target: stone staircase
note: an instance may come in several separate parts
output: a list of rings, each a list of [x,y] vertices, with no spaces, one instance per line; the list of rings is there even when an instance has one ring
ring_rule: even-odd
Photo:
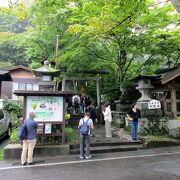
[[[142,142],[100,142],[96,143],[91,143],[90,148],[91,154],[107,153],[114,152],[128,151],[132,151],[137,150],[142,148],[141,143]],[[75,155],[75,154],[79,154],[79,144],[70,144],[70,154]]]
[[[105,135],[105,130],[103,125],[95,125],[95,128],[92,133],[93,135],[91,138],[91,143],[90,148],[91,154],[106,153],[113,152],[128,151],[132,151],[137,150],[142,148],[142,143],[140,142],[131,142],[130,140],[130,136],[126,135],[125,135],[123,131],[119,129],[113,129],[112,127],[112,131],[113,137],[107,138]],[[79,154],[79,144],[70,144],[70,154],[75,155],[75,154]],[[79,136],[79,131],[77,128],[77,133]]]

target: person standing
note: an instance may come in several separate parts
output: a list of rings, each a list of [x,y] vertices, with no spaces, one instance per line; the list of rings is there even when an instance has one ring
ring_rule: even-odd
[[[91,105],[87,107],[87,112],[89,112],[90,116],[90,117],[93,121],[94,124],[95,122],[96,117],[95,110],[95,104],[91,103]]]
[[[83,98],[81,94],[79,94],[79,100],[80,100],[79,104],[79,108],[80,114],[83,114],[84,113],[84,109]]]
[[[106,104],[105,103],[104,108],[102,112],[104,116],[105,126],[106,137],[112,137],[111,126],[112,119],[112,115],[110,107],[110,105]]]
[[[76,95],[72,97],[73,104],[74,106],[74,110],[75,114],[79,114],[79,107],[80,99],[78,95],[76,93]]]
[[[137,104],[135,103],[133,103],[131,107],[131,109],[127,114],[128,119],[131,121],[131,133],[132,141],[138,141],[138,122],[141,117],[141,113],[139,109],[137,108]]]
[[[38,123],[34,120],[35,116],[35,113],[31,112],[29,114],[29,118],[25,120],[24,125],[26,126],[27,130],[27,139],[23,140],[21,159],[21,164],[24,165],[29,164],[27,165],[32,165],[33,163],[32,158],[33,160],[33,153],[36,142],[36,130],[38,126]]]
[[[94,129],[93,122],[91,118],[90,120],[90,114],[87,112],[84,113],[84,118],[82,118],[80,119],[78,128],[80,129],[80,156],[79,154],[80,159],[87,158],[85,159],[89,159],[91,158],[90,151],[90,130],[93,129]],[[84,150],[85,147],[85,152]]]

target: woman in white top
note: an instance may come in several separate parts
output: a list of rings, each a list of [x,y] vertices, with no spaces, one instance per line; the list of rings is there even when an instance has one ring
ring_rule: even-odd
[[[110,106],[111,105],[105,104],[104,106],[104,110],[102,112],[104,116],[105,126],[106,137],[112,137],[111,127],[112,117]]]

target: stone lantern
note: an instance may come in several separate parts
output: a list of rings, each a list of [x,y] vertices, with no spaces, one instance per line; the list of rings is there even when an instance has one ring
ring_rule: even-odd
[[[146,109],[147,107],[147,103],[151,100],[152,100],[150,96],[150,90],[154,88],[155,87],[151,85],[151,81],[157,77],[155,76],[146,76],[140,75],[136,77],[136,79],[138,82],[138,86],[136,88],[141,94],[142,95],[141,98],[140,97],[137,101],[137,103],[140,109]]]
[[[39,91],[55,91],[57,90],[56,85],[56,83],[52,81],[54,80],[54,77],[56,77],[60,74],[60,70],[55,70],[55,69],[51,67],[51,65],[47,59],[45,62],[44,60],[44,65],[41,67],[37,69],[34,69],[33,72],[36,76],[40,77],[40,80],[38,84],[39,86]]]

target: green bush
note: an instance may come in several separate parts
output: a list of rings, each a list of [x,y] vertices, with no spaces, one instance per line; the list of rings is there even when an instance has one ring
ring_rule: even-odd
[[[0,160],[3,160],[4,155],[4,151],[1,147],[0,149]]]
[[[9,113],[9,114],[11,113],[16,114],[17,117],[22,117],[23,113],[23,106],[22,102],[18,101],[13,101],[6,98],[4,98],[3,101],[3,110]]]
[[[19,129],[20,128],[13,128],[12,131],[10,138],[10,142],[13,143],[19,143],[18,133]]]
[[[19,143],[18,134],[17,136],[18,132],[18,131],[20,127],[20,122],[18,120],[19,117],[22,117],[23,111],[23,106],[22,102],[18,101],[13,101],[6,98],[4,98],[3,101],[3,110],[9,114],[9,118],[11,119],[12,129],[11,137],[10,138],[10,142],[13,143]]]
[[[180,116],[177,116],[176,119],[179,120],[180,120]]]
[[[79,136],[74,129],[70,128],[71,127],[66,127],[65,130],[65,141],[69,143],[78,143],[79,141]]]

